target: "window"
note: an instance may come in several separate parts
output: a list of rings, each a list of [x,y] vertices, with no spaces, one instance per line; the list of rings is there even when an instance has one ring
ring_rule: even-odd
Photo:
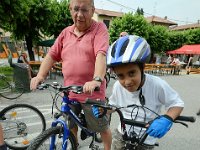
[[[109,28],[110,20],[103,20],[103,21],[107,27],[108,28]]]

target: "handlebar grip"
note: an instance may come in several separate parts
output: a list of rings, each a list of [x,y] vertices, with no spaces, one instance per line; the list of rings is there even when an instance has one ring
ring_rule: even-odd
[[[179,116],[175,119],[175,120],[179,121],[177,120],[181,121],[194,122],[196,121],[196,118],[192,116]]]

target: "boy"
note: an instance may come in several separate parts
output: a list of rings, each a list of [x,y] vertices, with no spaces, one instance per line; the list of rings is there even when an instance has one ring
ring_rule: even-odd
[[[184,103],[179,96],[166,82],[159,78],[155,76],[144,73],[144,69],[145,63],[149,61],[151,55],[149,45],[146,40],[140,37],[133,35],[120,38],[112,44],[108,51],[107,60],[107,66],[112,68],[118,78],[116,82],[113,87],[113,91],[111,96],[109,99],[109,104],[120,106],[125,106],[133,104],[144,105],[159,114],[163,105],[166,109],[165,115],[160,116],[152,122],[147,130],[148,136],[143,145],[140,145],[138,149],[141,150],[146,150],[153,149],[157,138],[163,137],[170,129],[173,123],[173,120],[178,116],[179,116],[183,109]],[[155,117],[152,112],[144,113],[144,111],[139,110],[134,110],[131,108],[124,108],[126,109],[121,109],[124,117],[130,119],[133,117],[132,114],[136,114],[135,119],[139,121],[143,119],[151,120]],[[124,145],[123,139],[122,137],[123,133],[121,130],[121,126],[119,125],[118,129],[116,129],[113,136],[112,149],[117,150],[123,149]],[[141,131],[136,128],[132,128],[126,124],[126,128],[129,134],[133,131],[137,133]],[[97,118],[101,112],[98,108],[93,106],[93,113]]]

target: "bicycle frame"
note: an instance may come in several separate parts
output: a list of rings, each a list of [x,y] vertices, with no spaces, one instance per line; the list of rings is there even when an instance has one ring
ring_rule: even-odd
[[[93,132],[86,128],[78,117],[73,111],[69,105],[77,105],[80,103],[76,101],[68,98],[68,92],[64,92],[63,91],[64,95],[62,99],[61,111],[63,115],[64,114],[67,115],[72,118],[72,119],[79,127],[85,131],[87,135],[95,137],[94,136],[95,132]],[[52,122],[52,123],[51,127],[55,127],[59,124],[61,124],[63,126],[64,132],[63,130],[62,145],[62,150],[66,150],[67,148],[67,140],[69,137],[69,129],[67,123],[63,120],[59,118],[56,118],[56,120]],[[54,150],[55,142],[56,138],[55,135],[51,137],[50,150]],[[94,142],[92,141],[90,145]]]

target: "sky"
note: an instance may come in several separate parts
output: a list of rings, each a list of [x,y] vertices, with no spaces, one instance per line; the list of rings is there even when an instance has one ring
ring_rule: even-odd
[[[145,17],[154,15],[157,16],[164,18],[166,15],[168,19],[169,20],[178,23],[178,25],[197,23],[199,19],[200,21],[200,0],[94,0],[96,9],[97,8],[109,10],[123,12],[134,12],[136,11],[138,7],[143,9],[145,13],[144,15]]]

